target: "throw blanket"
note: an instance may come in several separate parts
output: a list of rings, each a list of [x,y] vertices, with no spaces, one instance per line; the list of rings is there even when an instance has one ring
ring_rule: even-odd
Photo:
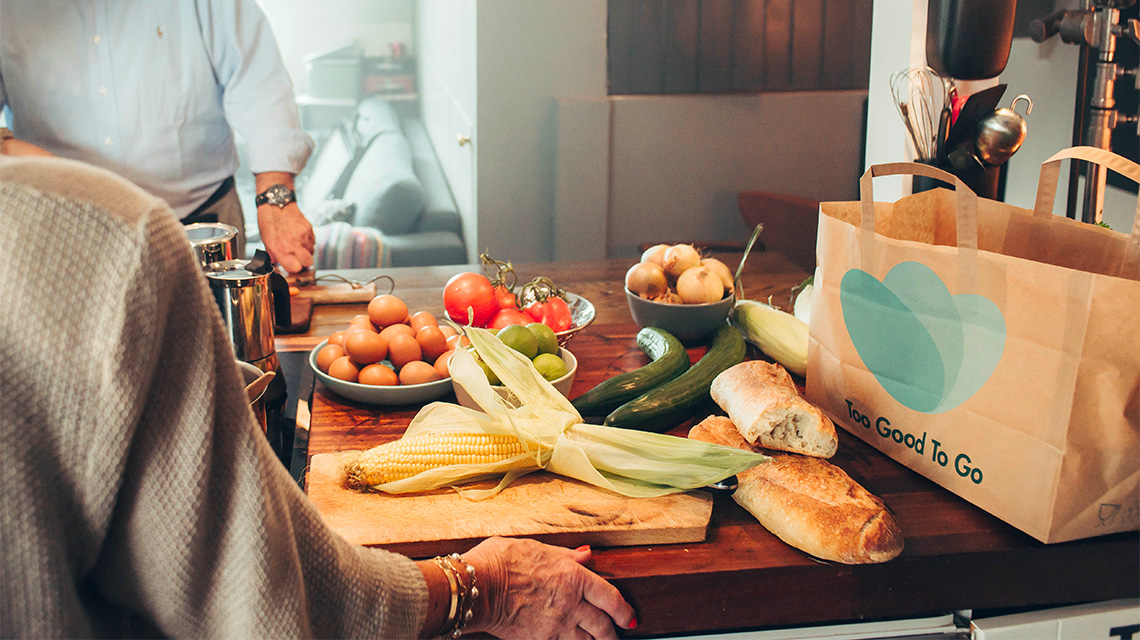
[[[383,235],[378,229],[370,227],[355,227],[347,222],[339,221],[329,223],[314,229],[316,236],[316,245],[314,255],[314,268],[318,270],[333,269],[391,267],[391,257],[384,244]]]

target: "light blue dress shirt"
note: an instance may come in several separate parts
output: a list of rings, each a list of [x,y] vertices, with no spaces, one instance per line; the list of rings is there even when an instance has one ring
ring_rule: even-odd
[[[300,172],[312,151],[313,141],[301,128],[291,83],[265,16],[253,0],[0,0],[0,110],[7,106],[10,126],[16,136],[59,155],[108,168],[169,203],[181,219],[202,203],[240,166],[233,129],[244,138],[249,169],[255,173],[270,171]]]

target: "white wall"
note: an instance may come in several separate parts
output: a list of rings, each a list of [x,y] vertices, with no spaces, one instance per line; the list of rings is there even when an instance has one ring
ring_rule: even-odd
[[[257,0],[269,20],[286,66],[292,78],[297,93],[303,93],[308,89],[307,71],[303,60],[306,55],[340,45],[346,42],[356,41],[367,55],[381,55],[390,53],[389,43],[404,42],[412,54],[414,0]]]

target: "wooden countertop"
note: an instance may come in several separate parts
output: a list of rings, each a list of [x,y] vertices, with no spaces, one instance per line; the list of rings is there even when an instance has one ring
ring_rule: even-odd
[[[1140,596],[1140,537],[1132,532],[1053,545],[1042,544],[913,472],[840,429],[840,448],[832,461],[888,504],[903,530],[907,547],[897,559],[878,565],[850,566],[820,562],[781,542],[727,496],[717,496],[705,543],[595,549],[592,568],[618,586],[638,612],[639,627],[627,636],[677,634],[831,622],[931,616],[961,609],[995,609],[1060,605]],[[622,284],[629,260],[515,266],[522,280],[545,274],[565,288],[590,300],[598,310],[597,319],[568,344],[580,362],[570,397],[574,398],[604,379],[648,362],[635,345],[636,328],[629,315]],[[342,400],[318,383],[313,395],[309,454],[368,447],[398,437],[419,407],[383,409]],[[806,275],[777,253],[754,253],[748,260],[743,282],[747,297],[787,304],[790,289]],[[453,266],[385,270],[396,282],[395,292],[413,308],[442,315],[442,287],[450,276],[473,267]],[[308,350],[363,311],[364,303],[317,306],[308,335],[278,337],[279,350]],[[352,272],[353,278],[366,279],[377,272]],[[733,268],[739,256],[721,256]],[[688,422],[672,432],[685,435]],[[694,347],[690,355],[699,356],[704,347]]]

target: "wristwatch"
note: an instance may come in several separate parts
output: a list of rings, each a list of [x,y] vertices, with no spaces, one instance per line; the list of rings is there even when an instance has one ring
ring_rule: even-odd
[[[264,204],[271,204],[281,208],[296,201],[295,192],[291,188],[284,184],[279,183],[271,186],[255,197],[255,206],[260,206]]]

